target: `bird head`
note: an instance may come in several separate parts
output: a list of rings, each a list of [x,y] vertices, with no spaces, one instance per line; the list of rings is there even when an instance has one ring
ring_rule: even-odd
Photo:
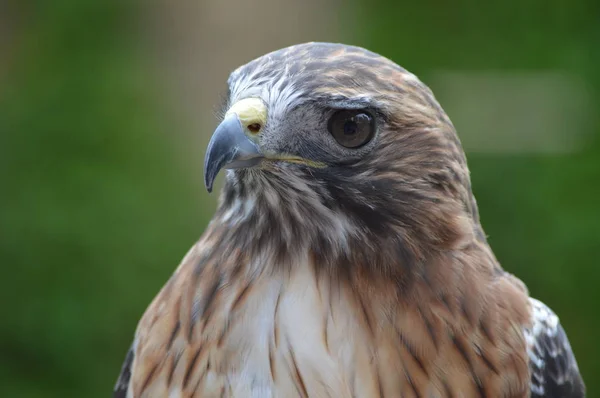
[[[290,47],[262,56],[235,70],[228,79],[228,96],[223,119],[210,139],[205,160],[205,185],[210,192],[219,170],[228,169],[217,217],[258,240],[276,240],[289,250],[300,242],[308,243],[316,252],[333,254],[362,252],[366,258],[374,259],[373,253],[406,258],[406,262],[419,261],[431,250],[448,250],[466,244],[471,238],[478,221],[477,210],[471,191],[469,175],[463,150],[451,122],[428,88],[414,75],[388,59],[361,48],[338,44],[308,43]]]

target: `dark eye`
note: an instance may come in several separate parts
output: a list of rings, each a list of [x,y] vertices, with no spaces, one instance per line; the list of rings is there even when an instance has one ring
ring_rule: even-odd
[[[374,118],[367,112],[363,110],[339,110],[332,115],[328,123],[328,130],[339,144],[348,148],[357,148],[369,142],[373,135],[375,130]]]

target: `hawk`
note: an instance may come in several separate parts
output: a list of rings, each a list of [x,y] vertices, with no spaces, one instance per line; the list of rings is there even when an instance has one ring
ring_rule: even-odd
[[[216,213],[199,241],[193,246],[142,317],[115,388],[114,397],[524,397],[568,398],[583,397],[585,388],[567,337],[555,314],[541,302],[529,297],[525,284],[502,269],[491,250],[481,225],[464,152],[451,122],[428,87],[414,75],[384,57],[361,48],[339,44],[307,43],[271,52],[235,70],[229,77],[227,102],[222,120],[213,135],[206,151],[204,177],[209,193],[220,170],[228,170]]]

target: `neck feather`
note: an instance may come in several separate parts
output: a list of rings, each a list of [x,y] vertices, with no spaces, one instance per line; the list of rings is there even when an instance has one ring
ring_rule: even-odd
[[[292,267],[297,260],[308,255],[319,269],[331,273],[347,273],[360,266],[362,272],[373,272],[398,279],[406,279],[439,253],[457,250],[470,244],[474,240],[475,222],[454,205],[435,202],[435,211],[425,210],[420,207],[409,207],[395,211],[373,206],[359,200],[359,196],[324,183],[318,178],[301,177],[290,169],[282,168],[275,171],[263,170],[245,170],[229,171],[214,220],[212,233],[217,234],[225,252],[241,250],[248,259],[260,258],[263,267]],[[410,211],[417,217],[425,211],[429,211],[429,217],[411,224]]]

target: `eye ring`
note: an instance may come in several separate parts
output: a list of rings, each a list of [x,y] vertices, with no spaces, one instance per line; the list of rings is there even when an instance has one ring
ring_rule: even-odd
[[[355,149],[365,145],[373,138],[375,131],[375,120],[371,113],[363,109],[349,110],[337,110],[330,118],[328,122],[328,130],[333,137],[338,143],[346,148]]]

